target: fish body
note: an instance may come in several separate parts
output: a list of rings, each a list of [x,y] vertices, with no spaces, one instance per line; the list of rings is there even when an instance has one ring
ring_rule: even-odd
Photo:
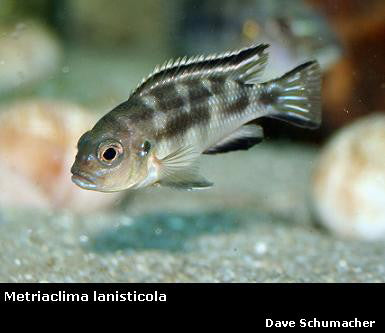
[[[204,179],[198,172],[197,163],[201,154],[213,154],[249,148],[263,139],[263,128],[251,122],[261,117],[277,118],[301,127],[316,128],[321,122],[320,97],[320,68],[317,62],[313,61],[302,64],[279,78],[266,82],[260,82],[260,76],[264,71],[268,57],[266,43],[234,52],[215,56],[178,59],[167,63],[156,70],[135,89],[128,99],[100,119],[93,129],[82,136],[78,144],[78,153],[72,169],[73,181],[78,185],[86,189],[109,192],[158,184],[171,187],[190,190],[211,187],[212,183]]]

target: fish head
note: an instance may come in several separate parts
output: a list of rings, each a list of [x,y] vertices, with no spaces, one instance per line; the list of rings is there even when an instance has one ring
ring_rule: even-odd
[[[136,187],[148,177],[148,167],[149,152],[151,148],[151,144],[141,132],[133,126],[129,126],[122,130],[117,130],[111,126],[106,126],[102,118],[94,128],[81,136],[78,143],[78,152],[71,170],[72,174],[72,180],[75,184],[84,189],[105,192],[114,192]]]

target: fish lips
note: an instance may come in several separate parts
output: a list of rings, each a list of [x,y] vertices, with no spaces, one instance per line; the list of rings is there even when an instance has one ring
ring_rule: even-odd
[[[80,172],[72,171],[72,178],[71,176],[72,182],[73,182],[80,187],[84,189],[91,190],[97,190],[97,185],[95,184],[94,177],[91,176],[82,172]]]

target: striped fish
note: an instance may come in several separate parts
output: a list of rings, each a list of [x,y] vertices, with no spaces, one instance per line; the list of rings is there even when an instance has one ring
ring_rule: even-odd
[[[321,121],[320,98],[321,83],[320,68],[317,62],[311,61],[298,66],[281,77],[267,82],[260,82],[259,77],[265,68],[268,57],[266,50],[268,45],[262,44],[235,52],[205,57],[201,56],[188,59],[184,58],[169,62],[157,69],[133,91],[128,100],[116,107],[97,122],[93,129],[87,132],[80,138],[75,162],[71,170],[73,182],[85,189],[109,192],[142,187],[157,184],[187,190],[208,188],[213,185],[198,173],[197,162],[201,154],[214,154],[249,148],[261,141],[263,137],[263,129],[252,122],[257,118],[264,117],[277,118],[298,126],[310,128],[318,127]]]

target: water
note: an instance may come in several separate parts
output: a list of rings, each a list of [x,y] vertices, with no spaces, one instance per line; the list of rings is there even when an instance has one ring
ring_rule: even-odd
[[[52,149],[65,146],[64,152],[58,155],[60,176],[36,177],[32,164],[46,171],[51,152],[38,163],[22,162],[28,167],[22,177],[14,175],[15,170],[0,163],[0,282],[384,282],[384,264],[385,248],[382,241],[369,243],[341,239],[317,225],[312,214],[309,195],[311,173],[321,148],[304,139],[318,135],[323,138],[336,128],[330,103],[337,101],[325,96],[325,109],[331,120],[328,128],[315,133],[292,129],[299,134],[291,135],[284,125],[274,125],[267,130],[267,140],[249,151],[203,157],[201,172],[216,185],[212,190],[200,192],[181,192],[164,189],[148,189],[107,200],[104,208],[96,211],[98,199],[87,199],[71,191],[76,188],[69,180],[69,165],[72,161],[77,138],[58,140]],[[155,66],[169,58],[186,54],[233,48],[252,42],[234,30],[248,11],[240,10],[241,14],[228,22],[221,15],[230,9],[226,7],[216,15],[207,14],[202,21],[194,19],[194,10],[203,10],[184,2],[191,12],[183,14],[181,2],[171,1],[164,8],[152,1],[120,1],[117,6],[101,12],[99,8],[104,1],[61,1],[56,9],[43,5],[34,9],[19,8],[10,1],[3,1],[4,22],[0,21],[0,108],[2,113],[9,111],[9,104],[32,100],[28,113],[41,105],[35,101],[50,99],[55,110],[62,101],[82,106],[95,120],[128,97],[130,92]],[[301,57],[288,55],[288,45],[283,46],[276,41],[272,46],[274,70],[279,71],[289,67],[303,56],[303,49],[294,47]],[[317,31],[313,37],[320,43],[338,44],[327,27]],[[27,139],[20,146],[12,144],[14,156],[26,156],[29,148],[19,148],[31,141]],[[254,22],[258,17],[250,17],[248,23],[255,35],[266,26]],[[38,156],[49,141],[38,141],[30,156]],[[325,53],[330,64],[340,56],[339,47]],[[341,112],[348,119],[358,112],[345,103]],[[214,36],[221,24],[227,27],[220,36]],[[82,121],[72,117],[67,123],[76,126]],[[67,107],[65,113],[80,113],[79,109]],[[48,127],[39,127],[39,134],[48,133]],[[45,182],[49,190],[44,192],[40,184]],[[307,28],[302,20],[297,29]],[[22,45],[16,42],[26,37]],[[142,16],[143,11],[153,15]],[[48,23],[41,17],[49,17]],[[26,52],[32,56],[23,57]]]

